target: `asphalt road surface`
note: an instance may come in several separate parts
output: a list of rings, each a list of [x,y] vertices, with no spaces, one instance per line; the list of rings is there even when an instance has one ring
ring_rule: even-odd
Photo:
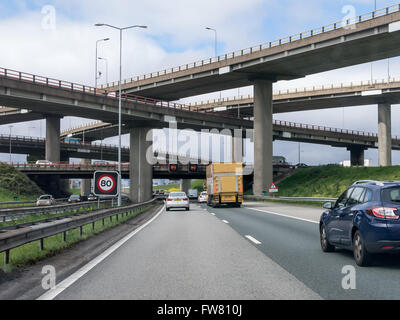
[[[227,224],[196,204],[191,204],[191,211],[176,211],[164,212],[148,226],[132,238],[117,250],[63,291],[54,299],[196,299],[321,299],[318,295],[266,256],[244,237],[241,236]]]
[[[121,247],[63,291],[55,299],[322,299],[400,299],[400,256],[377,256],[372,267],[364,268],[357,267],[351,252],[341,250],[334,253],[323,253],[320,248],[318,222],[323,209],[300,206],[265,203],[247,203],[241,208],[209,208],[205,205],[191,204],[191,212],[179,211],[164,212],[147,227],[133,237]],[[356,289],[343,289],[342,282],[345,276],[343,267],[354,266]]]

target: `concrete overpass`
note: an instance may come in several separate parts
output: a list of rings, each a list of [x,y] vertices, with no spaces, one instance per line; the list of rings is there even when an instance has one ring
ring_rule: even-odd
[[[299,78],[306,75],[399,55],[400,49],[397,43],[400,38],[400,6],[396,5],[391,7],[304,33],[221,57],[204,61],[175,70],[165,71],[165,74],[156,73],[124,85],[124,90],[129,93],[133,91],[152,97],[161,97],[167,100],[173,100],[187,96],[250,85],[254,85],[254,146],[255,161],[254,194],[260,194],[267,189],[272,179],[272,146],[273,134],[272,115],[273,111],[272,96],[272,85],[274,81]],[[56,161],[60,158],[59,135],[60,117],[69,115],[100,120],[111,123],[117,123],[118,101],[112,87],[105,90],[5,69],[0,69],[0,104],[15,108],[25,108],[45,115],[47,121],[46,132],[46,159]],[[198,130],[204,128],[228,129],[228,130],[252,128],[253,122],[248,120],[225,117],[221,115],[205,113],[191,107],[148,98],[124,94],[123,115],[124,122],[131,131],[131,149],[132,181],[147,181],[151,175],[151,168],[146,162],[144,154],[149,146],[144,137],[151,138],[151,129],[166,127],[173,119],[179,128],[192,128]],[[380,106],[380,137],[385,137],[382,150],[389,156],[390,132],[390,109],[387,104]],[[148,181],[133,191],[133,200],[149,198],[151,187]]]
[[[123,83],[123,90],[128,93],[134,93],[144,96],[173,101],[185,97],[193,96],[222,90],[254,85],[257,79],[276,81],[300,78],[304,76],[399,55],[400,51],[396,43],[399,39],[396,22],[400,20],[399,5],[389,7],[349,19],[287,37],[216,57],[186,64],[180,66],[127,79]],[[118,83],[115,82],[101,87],[111,91],[118,91]]]

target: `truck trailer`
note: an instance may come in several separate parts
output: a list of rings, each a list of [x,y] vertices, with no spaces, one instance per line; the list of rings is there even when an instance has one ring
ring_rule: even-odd
[[[215,207],[223,205],[229,205],[237,207],[240,207],[243,202],[243,163],[212,163],[206,168],[207,186],[207,204],[210,206]]]

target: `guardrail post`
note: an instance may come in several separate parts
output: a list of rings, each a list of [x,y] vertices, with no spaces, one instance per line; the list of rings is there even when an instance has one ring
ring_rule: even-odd
[[[66,231],[63,232],[62,241],[65,242],[66,242],[66,235],[67,237]]]
[[[6,250],[5,253],[4,264],[7,265],[10,263],[10,250]]]
[[[94,232],[95,228],[95,222],[93,222],[92,225],[92,229]]]
[[[40,251],[43,251],[44,249],[44,238],[40,239]]]
[[[83,228],[81,225],[80,230],[80,237],[82,237],[83,233]]]

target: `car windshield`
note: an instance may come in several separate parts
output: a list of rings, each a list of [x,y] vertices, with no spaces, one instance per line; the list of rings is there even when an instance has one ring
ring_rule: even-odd
[[[382,201],[388,203],[386,202],[392,203],[396,203],[400,204],[400,187],[392,187],[394,188],[383,189],[382,192]]]

